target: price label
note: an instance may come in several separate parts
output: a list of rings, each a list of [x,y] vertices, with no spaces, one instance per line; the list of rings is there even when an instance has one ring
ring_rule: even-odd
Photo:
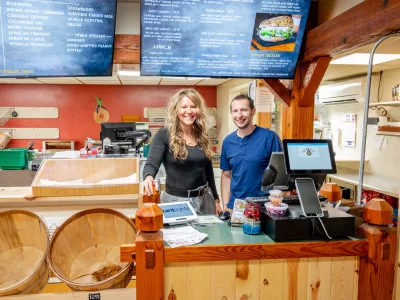
[[[101,298],[101,297],[100,293],[89,293],[88,295],[88,299],[91,300],[100,300]]]

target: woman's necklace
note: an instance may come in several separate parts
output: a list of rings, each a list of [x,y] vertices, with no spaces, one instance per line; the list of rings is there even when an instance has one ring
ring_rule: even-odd
[[[198,141],[193,137],[185,136],[184,139],[187,147],[191,148],[192,149],[196,147],[198,143]]]

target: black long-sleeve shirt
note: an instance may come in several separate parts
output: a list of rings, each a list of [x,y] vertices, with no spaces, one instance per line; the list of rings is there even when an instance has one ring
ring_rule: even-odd
[[[200,186],[204,185],[208,182],[210,188],[211,188],[214,199],[219,199],[218,193],[217,193],[211,159],[207,158],[205,154],[198,145],[191,147],[187,146],[188,154],[186,160],[178,159],[180,158],[175,159],[171,150],[170,152],[169,144],[170,140],[169,133],[167,128],[161,128],[155,135],[152,140],[146,163],[143,170],[143,179],[150,175],[154,178],[159,170],[161,163],[163,163],[166,171],[166,186],[172,189],[185,190],[194,190]]]

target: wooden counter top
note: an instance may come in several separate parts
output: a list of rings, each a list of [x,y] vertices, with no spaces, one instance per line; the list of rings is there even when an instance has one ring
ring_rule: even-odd
[[[183,247],[173,248],[166,245],[164,249],[165,257],[165,263],[186,262],[224,261],[235,260],[277,259],[286,258],[336,257],[351,256],[364,256],[368,254],[368,241],[365,239],[354,238],[342,239],[337,239],[330,241],[319,240],[311,241],[276,242],[267,235],[263,233],[256,235],[246,235],[241,227],[231,227],[226,223],[204,227],[198,226],[194,227],[199,231],[208,235],[207,239],[200,243],[195,245]],[[131,261],[131,255],[134,249],[126,245],[121,250],[121,261]]]
[[[26,200],[25,197],[32,195],[32,191],[31,187],[0,187],[0,207],[10,207],[14,208],[17,207],[58,206],[81,205],[91,205],[124,204],[134,205],[137,206],[138,195],[136,194],[103,195],[83,196],[46,197],[40,197],[33,200]]]
[[[399,182],[390,178],[386,178],[376,175],[365,173],[363,180],[363,187],[366,189],[371,190],[388,195],[398,198],[400,194],[400,187]],[[354,185],[358,185],[359,177],[358,170],[342,169],[343,170],[338,170],[337,174],[328,174],[327,177],[336,180],[348,183]]]

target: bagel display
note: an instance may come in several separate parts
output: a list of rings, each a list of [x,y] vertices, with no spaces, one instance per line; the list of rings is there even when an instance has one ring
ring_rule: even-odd
[[[293,20],[291,16],[278,16],[280,17],[275,17],[262,21],[259,26],[258,30],[258,34],[261,39],[265,41],[272,42],[278,42],[283,41],[292,37],[293,35],[293,28],[294,24]]]

